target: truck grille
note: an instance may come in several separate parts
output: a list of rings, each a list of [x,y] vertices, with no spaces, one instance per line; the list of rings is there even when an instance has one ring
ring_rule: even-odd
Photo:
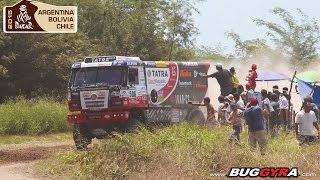
[[[95,110],[99,110],[103,108],[108,108],[108,97],[109,91],[107,90],[98,90],[96,91],[81,91],[80,93],[81,101],[81,105],[82,109]]]

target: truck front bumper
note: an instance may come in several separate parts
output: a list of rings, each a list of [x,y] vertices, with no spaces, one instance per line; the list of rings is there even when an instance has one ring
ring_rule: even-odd
[[[129,112],[127,111],[116,111],[112,112],[85,112],[68,114],[68,122],[71,123],[87,123],[106,122],[123,122],[128,120],[129,118]]]

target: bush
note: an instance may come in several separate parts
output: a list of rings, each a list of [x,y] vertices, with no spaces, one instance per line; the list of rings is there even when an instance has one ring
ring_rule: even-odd
[[[314,173],[320,171],[319,157],[319,145],[315,145],[299,149],[298,144],[293,134],[289,134],[282,132],[275,137],[269,137],[267,152],[266,156],[261,156],[259,150],[251,151],[247,143],[248,132],[242,132],[241,135],[242,146],[228,144],[228,137],[231,131],[231,127],[211,128],[205,128],[184,123],[167,127],[161,128],[153,132],[143,129],[137,134],[131,134],[117,135],[113,138],[107,140],[103,143],[95,144],[86,152],[67,151],[44,163],[47,170],[56,174],[71,175],[67,173],[72,173],[74,179],[211,179],[210,173],[228,173],[231,167],[299,167],[299,173]],[[74,171],[67,172],[65,169],[70,169],[71,166]],[[71,156],[74,160],[69,160]]]
[[[68,112],[67,106],[58,102],[51,98],[47,98],[45,97],[28,100],[22,97],[11,99],[0,105],[0,134],[5,135],[30,134],[41,134],[57,132],[67,132],[70,128],[66,119],[66,116]]]

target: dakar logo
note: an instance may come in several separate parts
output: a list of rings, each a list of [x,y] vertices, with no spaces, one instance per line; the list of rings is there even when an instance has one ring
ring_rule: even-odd
[[[27,9],[26,5],[21,5],[19,9],[20,9],[20,13],[17,17],[17,21],[15,21],[15,28],[18,29],[33,29],[31,20],[31,16],[28,15]]]
[[[12,6],[5,6],[3,9],[3,28],[4,32],[9,33],[73,33],[77,32],[77,6],[56,6],[35,1],[29,0],[22,0]]]

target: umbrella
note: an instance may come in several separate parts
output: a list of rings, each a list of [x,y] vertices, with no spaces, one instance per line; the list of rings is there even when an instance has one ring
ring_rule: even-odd
[[[309,83],[299,80],[298,79],[298,84],[299,94],[302,101],[305,96],[310,95],[313,97],[313,102],[318,105],[320,104],[320,88],[319,86],[315,86]]]
[[[256,80],[257,81],[276,81],[285,80],[289,80],[290,78],[285,75],[283,75],[283,74],[271,71],[263,71],[261,72],[259,71],[257,72],[258,76]]]
[[[307,71],[297,74],[295,79],[294,80],[296,83],[298,78],[298,80],[303,80],[301,81],[312,83],[320,81],[320,72],[318,71]]]

